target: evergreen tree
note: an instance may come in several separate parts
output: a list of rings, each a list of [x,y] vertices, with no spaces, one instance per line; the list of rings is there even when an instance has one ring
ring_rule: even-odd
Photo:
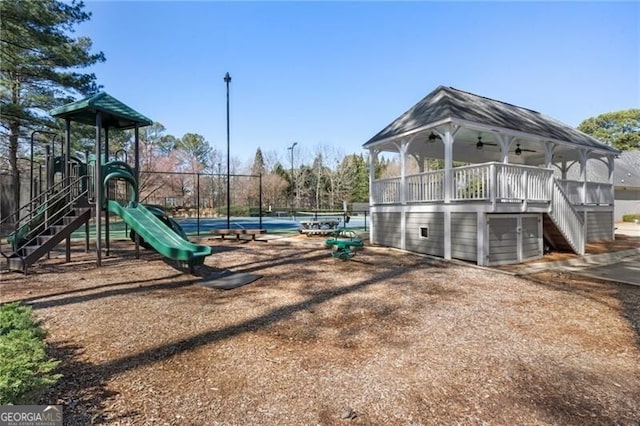
[[[256,175],[265,174],[265,163],[262,152],[260,148],[257,148],[251,172],[252,175]]]
[[[365,202],[369,201],[369,170],[368,163],[362,155],[353,154],[351,157],[351,162],[352,166],[355,170],[354,171],[355,176],[351,194],[351,202]]]
[[[3,28],[0,37],[0,124],[8,138],[7,150],[15,195],[14,204],[19,204],[19,173],[17,162],[20,141],[29,131],[50,125],[51,121],[46,112],[52,108],[70,101],[77,95],[85,96],[97,92],[96,77],[91,73],[82,73],[75,71],[105,60],[103,53],[91,53],[92,43],[88,37],[71,37],[75,26],[90,19],[90,13],[84,11],[84,4],[75,0],[70,1],[46,0],[33,1],[23,0],[0,0],[0,13]]]
[[[585,120],[578,126],[578,130],[590,135],[603,142],[617,149],[626,150],[640,149],[640,109],[630,109],[619,111],[605,113]]]

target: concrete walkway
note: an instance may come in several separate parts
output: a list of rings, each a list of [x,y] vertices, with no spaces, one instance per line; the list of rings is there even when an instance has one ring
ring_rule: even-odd
[[[609,281],[627,284],[640,286],[640,255],[629,257],[615,263],[603,266],[599,266],[582,269],[574,272],[579,275]]]
[[[547,270],[553,270],[566,271],[579,275],[602,280],[640,286],[640,246],[639,248],[600,254],[587,255],[569,260],[553,262],[541,262],[528,265],[523,267],[516,272],[517,275],[526,275],[541,272]],[[630,223],[617,223],[616,228],[616,234],[625,235],[629,237],[640,237],[640,224]]]

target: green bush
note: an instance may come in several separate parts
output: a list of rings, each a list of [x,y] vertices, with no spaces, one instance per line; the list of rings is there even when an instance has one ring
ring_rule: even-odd
[[[0,405],[15,404],[36,404],[40,393],[59,379],[62,375],[51,373],[60,362],[47,357],[45,344],[43,339],[47,333],[35,323],[31,308],[18,303],[0,305]]]
[[[640,213],[635,213],[637,214],[629,214],[623,215],[623,219],[622,217],[623,222],[634,222],[635,220],[639,220],[640,222]]]
[[[230,208],[230,215],[238,217],[248,217],[250,210],[248,206],[233,206],[233,204]],[[216,213],[220,216],[226,216],[227,212],[226,206],[222,206],[215,209]]]

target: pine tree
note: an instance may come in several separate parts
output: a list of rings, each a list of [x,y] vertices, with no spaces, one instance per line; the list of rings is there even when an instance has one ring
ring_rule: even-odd
[[[265,163],[263,155],[261,149],[258,147],[255,155],[253,165],[251,170],[251,174],[256,176],[261,174],[265,174]]]
[[[18,206],[20,181],[17,159],[21,138],[25,137],[29,131],[47,126],[54,127],[46,112],[52,108],[70,101],[77,95],[85,96],[97,92],[96,76],[91,73],[80,73],[75,71],[105,60],[103,53],[91,53],[92,43],[88,37],[71,37],[75,26],[90,19],[90,13],[84,11],[84,4],[75,0],[68,2],[53,0],[30,1],[26,0],[2,0],[0,4],[0,15],[3,27],[0,36],[0,123],[9,143],[4,147],[7,151],[14,190],[14,205]]]

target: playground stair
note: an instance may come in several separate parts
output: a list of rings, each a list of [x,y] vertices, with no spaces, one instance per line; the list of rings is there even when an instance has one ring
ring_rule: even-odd
[[[36,235],[32,237],[23,245],[17,247],[15,251],[4,255],[8,259],[8,270],[27,272],[28,267],[53,249],[81,226],[90,220],[92,210],[88,207],[75,207],[58,220],[54,225],[45,228]]]

